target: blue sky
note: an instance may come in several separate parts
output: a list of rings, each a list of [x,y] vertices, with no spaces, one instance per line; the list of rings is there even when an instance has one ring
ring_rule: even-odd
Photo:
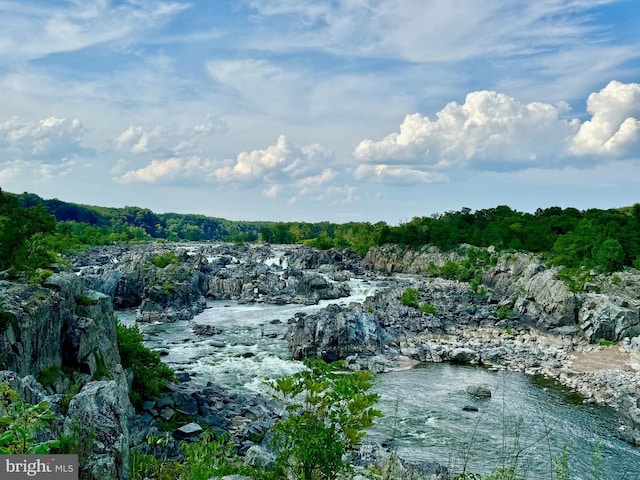
[[[135,205],[163,212],[197,213],[237,220],[406,222],[409,218],[468,207],[474,210],[505,204],[524,212],[546,207],[609,208],[640,203],[640,2],[633,0],[257,0],[214,1],[0,0],[0,187],[11,192],[29,191],[48,198],[105,206]]]

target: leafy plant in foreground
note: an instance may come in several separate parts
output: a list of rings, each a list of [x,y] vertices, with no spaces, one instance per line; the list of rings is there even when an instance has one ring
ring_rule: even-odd
[[[340,362],[329,364],[317,359],[305,359],[307,369],[293,375],[266,382],[287,405],[288,416],[275,423],[273,444],[275,448],[277,466],[284,475],[291,475],[302,480],[332,480],[340,473],[350,470],[350,465],[344,456],[363,439],[365,429],[373,425],[375,419],[383,414],[374,408],[379,396],[369,392],[373,384],[373,374],[369,372],[345,372]]]

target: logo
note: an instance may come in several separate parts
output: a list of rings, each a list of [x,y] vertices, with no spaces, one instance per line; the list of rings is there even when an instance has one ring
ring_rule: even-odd
[[[78,480],[78,455],[0,455],[0,478],[4,480],[35,479],[58,480]]]

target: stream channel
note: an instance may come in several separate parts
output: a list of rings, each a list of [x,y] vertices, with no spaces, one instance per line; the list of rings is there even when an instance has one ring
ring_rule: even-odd
[[[385,415],[369,433],[370,440],[386,442],[391,438],[400,457],[414,461],[434,461],[458,471],[463,470],[487,474],[495,467],[512,465],[514,454],[518,453],[517,474],[530,480],[552,479],[553,459],[558,459],[565,444],[572,479],[633,480],[640,478],[640,448],[632,446],[616,438],[617,420],[612,410],[584,404],[572,394],[552,382],[518,373],[488,370],[484,368],[446,364],[426,364],[410,370],[379,374],[375,389],[380,396],[378,407]],[[190,372],[194,386],[212,382],[233,392],[262,396],[268,394],[262,380],[300,371],[301,363],[292,360],[284,336],[287,330],[287,322],[296,312],[312,313],[332,303],[346,304],[363,300],[375,288],[373,284],[355,279],[351,280],[352,296],[336,301],[325,301],[313,306],[295,305],[239,304],[234,301],[209,301],[207,309],[192,320],[169,323],[139,324],[146,337],[146,346],[162,352],[164,361],[177,370]],[[489,385],[493,398],[486,400],[474,399],[465,392],[466,387],[475,384]],[[192,330],[193,324],[213,326],[216,333],[210,336],[198,336]],[[117,313],[125,325],[135,321],[135,311],[121,311]],[[479,411],[463,411],[464,406],[476,406]]]

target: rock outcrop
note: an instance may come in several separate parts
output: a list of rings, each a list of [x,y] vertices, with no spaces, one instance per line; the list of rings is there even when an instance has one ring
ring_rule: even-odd
[[[127,424],[133,411],[128,396],[127,376],[121,367],[115,332],[115,320],[111,300],[107,295],[85,289],[81,279],[74,274],[64,273],[51,276],[40,286],[1,282],[2,309],[9,321],[0,335],[0,349],[7,372],[2,372],[0,379],[16,390],[25,401],[31,403],[47,401],[52,411],[57,415],[56,424],[65,426],[66,431],[76,425],[79,444],[83,446],[91,464],[90,469],[82,478],[128,478],[129,434]],[[72,399],[66,412],[62,405],[63,395],[72,396],[71,389],[80,387],[81,391]],[[44,388],[36,379],[46,372],[53,375]],[[92,381],[108,377],[110,381]]]
[[[353,252],[333,250],[320,252],[306,247],[273,247],[268,245],[238,246],[229,244],[180,246],[164,244],[143,246],[138,250],[120,247],[109,249],[102,247],[95,250],[95,264],[91,265],[91,256],[86,254],[73,263],[87,287],[101,292],[111,297],[116,308],[137,308],[139,321],[168,321],[190,319],[205,308],[205,298],[237,300],[242,303],[259,302],[278,304],[294,303],[313,304],[326,299],[335,299],[349,295],[349,289],[344,283],[353,273],[362,271],[361,263]],[[157,259],[163,256],[171,261],[166,265],[160,264]]]

